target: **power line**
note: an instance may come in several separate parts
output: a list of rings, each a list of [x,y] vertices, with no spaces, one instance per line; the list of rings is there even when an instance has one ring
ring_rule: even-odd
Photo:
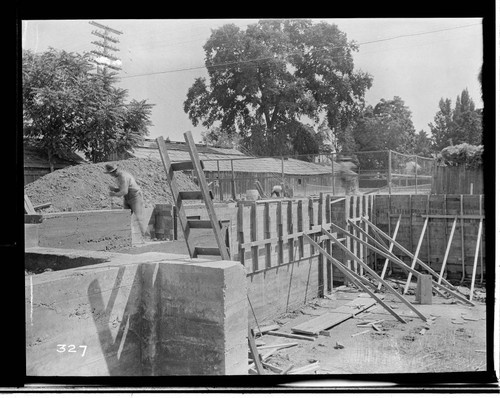
[[[241,64],[265,60],[274,59],[277,57],[273,56],[267,56],[269,57],[264,57],[246,60],[241,60],[219,64],[198,66],[194,67],[174,69],[170,70],[140,74],[120,77],[123,79],[146,76],[150,76],[154,75],[172,73],[195,70],[236,65]],[[392,40],[408,37],[418,36],[452,30],[460,29],[483,24],[475,24],[465,25],[449,28],[445,28],[437,30],[395,36],[381,39],[374,40],[358,43],[359,46],[363,45]],[[286,54],[286,56],[297,55],[303,54],[298,51],[296,52],[291,52]],[[335,48],[342,48],[342,46],[334,47]]]

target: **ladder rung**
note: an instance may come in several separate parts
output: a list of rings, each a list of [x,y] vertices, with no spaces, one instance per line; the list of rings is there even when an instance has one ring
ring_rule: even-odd
[[[195,247],[194,252],[195,256],[202,255],[209,255],[220,256],[220,250],[219,248],[199,247]]]
[[[194,169],[192,161],[185,161],[183,162],[179,162],[171,163],[172,170],[176,171],[189,170],[190,170]],[[200,160],[200,165],[202,170],[204,169],[204,165],[203,161]]]
[[[187,223],[190,228],[197,228],[212,229],[212,224],[210,220],[188,220]]]
[[[203,197],[201,191],[183,191],[179,192],[179,197],[180,195],[181,200],[203,200]]]

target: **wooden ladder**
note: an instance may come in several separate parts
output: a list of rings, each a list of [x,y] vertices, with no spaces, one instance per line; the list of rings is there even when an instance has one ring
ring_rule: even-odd
[[[221,223],[218,221],[212,201],[213,198],[209,190],[203,170],[204,166],[199,157],[194,141],[190,132],[186,132],[184,135],[191,161],[179,162],[174,163],[170,160],[163,137],[157,137],[157,142],[160,154],[166,173],[168,182],[177,211],[178,219],[186,242],[189,255],[192,258],[196,258],[201,255],[220,256],[222,260],[230,260],[230,255],[222,229]],[[209,220],[189,220],[186,215],[183,203],[184,200],[202,200],[205,204],[208,214]],[[181,171],[183,170],[193,170],[198,182],[199,191],[180,191],[174,176],[174,171]],[[212,229],[214,233],[216,241],[218,247],[196,247],[190,237],[190,233],[191,229]]]
[[[172,195],[177,211],[179,222],[183,231],[189,254],[191,258],[195,258],[201,255],[213,255],[220,256],[222,260],[230,260],[230,254],[227,246],[225,240],[221,225],[217,218],[212,202],[213,198],[209,190],[203,170],[204,166],[198,155],[194,141],[190,132],[183,133],[191,159],[192,161],[172,163],[169,157],[163,137],[157,137],[157,142],[160,154],[166,173]],[[216,248],[196,247],[190,239],[190,229],[200,228],[213,229],[218,247]],[[203,200],[207,209],[209,220],[188,220],[182,204],[183,200]],[[184,170],[193,170],[197,179],[200,191],[179,191],[174,175],[174,171],[181,171]],[[257,374],[263,374],[263,368],[250,325],[248,325],[248,345],[256,366]]]

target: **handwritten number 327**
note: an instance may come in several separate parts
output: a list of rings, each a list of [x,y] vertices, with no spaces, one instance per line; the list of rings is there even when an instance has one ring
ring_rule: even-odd
[[[58,344],[57,347],[57,352],[62,353],[67,352],[72,353],[76,353],[76,346],[71,344],[72,345]],[[77,347],[83,349],[82,356],[81,354],[82,358],[85,354],[87,347],[87,345],[81,345]]]

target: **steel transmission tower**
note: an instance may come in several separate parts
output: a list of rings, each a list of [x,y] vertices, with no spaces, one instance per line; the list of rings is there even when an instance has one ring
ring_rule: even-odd
[[[93,21],[88,22],[102,30],[98,31],[95,30],[90,33],[102,39],[102,41],[92,41],[92,43],[98,47],[98,50],[92,50],[91,52],[99,57],[95,59],[97,66],[98,72],[100,66],[104,72],[108,68],[116,70],[121,70],[121,61],[109,52],[119,51],[120,50],[109,43],[119,43],[119,40],[111,35],[120,35],[124,33]]]

